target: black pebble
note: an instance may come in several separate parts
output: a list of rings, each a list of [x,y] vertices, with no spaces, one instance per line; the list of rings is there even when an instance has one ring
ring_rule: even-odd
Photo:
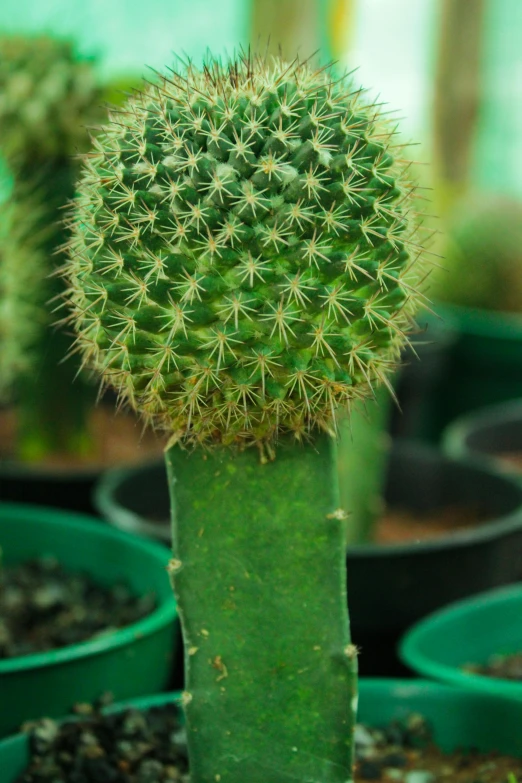
[[[383,767],[390,767],[399,768],[404,767],[407,763],[407,759],[405,755],[401,753],[389,753],[382,759]]]
[[[381,779],[382,767],[381,763],[379,763],[372,761],[363,761],[359,763],[358,772],[358,778],[365,780],[377,780]]]

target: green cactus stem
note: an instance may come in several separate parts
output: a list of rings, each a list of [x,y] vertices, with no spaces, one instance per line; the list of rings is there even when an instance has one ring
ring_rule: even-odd
[[[294,443],[279,443],[277,460],[260,465],[255,447],[237,453],[221,450],[207,454],[200,449],[186,455],[176,445],[166,452],[170,478],[175,487],[172,573],[175,594],[181,610],[186,659],[186,706],[192,781],[333,781],[345,783],[351,776],[351,745],[356,699],[356,655],[350,639],[346,608],[345,537],[345,514],[340,511],[336,475],[335,442],[325,434],[311,446],[296,447]]]
[[[144,87],[99,135],[80,180],[72,224],[67,296],[84,361],[154,426],[172,433],[167,458],[172,499],[174,555],[169,571],[180,606],[188,662],[185,700],[192,783],[287,783],[346,783],[352,779],[352,733],[356,704],[355,649],[350,640],[346,598],[345,550],[347,509],[341,507],[334,436],[339,413],[374,395],[374,388],[394,370],[421,295],[418,288],[425,274],[418,221],[411,207],[415,187],[390,127],[350,83],[303,63],[244,56],[224,65],[211,60],[200,71],[191,65]]]
[[[85,124],[99,118],[99,94],[90,62],[78,60],[70,43],[46,38],[4,38],[0,39],[0,149],[14,177],[14,184],[7,209],[18,218],[7,218],[0,255],[3,308],[18,325],[3,329],[0,362],[11,385],[9,392],[17,411],[19,457],[36,461],[50,452],[81,454],[89,447],[86,429],[87,412],[94,406],[96,391],[78,373],[78,365],[63,359],[71,352],[73,340],[65,330],[54,327],[56,308],[63,293],[63,282],[57,272],[64,262],[63,247],[69,238],[63,223],[63,210],[73,197],[78,165],[71,156],[88,147],[89,139]],[[32,313],[30,324],[24,323],[29,309]],[[33,252],[28,260],[28,247]]]

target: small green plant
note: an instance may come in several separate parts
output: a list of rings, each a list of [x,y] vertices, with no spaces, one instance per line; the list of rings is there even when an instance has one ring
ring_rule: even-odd
[[[67,297],[85,364],[95,370],[154,426],[172,433],[166,456],[173,507],[173,556],[169,569],[182,620],[186,658],[185,704],[192,783],[282,783],[287,780],[344,783],[352,779],[352,735],[357,703],[357,651],[350,638],[346,594],[345,551],[347,509],[341,506],[337,473],[335,432],[338,413],[369,397],[395,367],[421,297],[419,288],[426,273],[418,220],[411,207],[415,187],[391,127],[353,85],[307,63],[272,61],[246,55],[223,65],[210,59],[201,70],[190,65],[143,88],[99,135],[81,176],[72,223]]]
[[[495,311],[503,311],[522,314],[522,203],[505,197],[492,196],[468,201],[456,214],[448,229],[447,247],[444,267],[434,277],[430,293],[435,298],[458,305]]]
[[[78,165],[73,156],[89,147],[89,137],[85,124],[101,118],[100,93],[95,81],[92,63],[78,59],[70,43],[47,38],[1,37],[0,42],[0,151],[13,177],[13,184],[1,215],[0,276],[1,295],[0,330],[0,360],[3,396],[16,404],[18,431],[18,457],[39,459],[49,452],[82,452],[87,446],[85,415],[94,402],[95,393],[83,378],[76,378],[79,366],[62,360],[71,350],[72,340],[65,330],[53,327],[57,300],[63,292],[63,284],[56,272],[63,263],[63,246],[69,237],[63,226],[63,211],[73,196]]]

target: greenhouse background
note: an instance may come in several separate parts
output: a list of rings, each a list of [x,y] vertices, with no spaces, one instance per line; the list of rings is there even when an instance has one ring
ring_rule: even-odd
[[[0,0],[0,783],[166,782],[219,783],[341,783],[374,779],[434,783],[441,778],[423,766],[425,748],[440,755],[444,781],[522,783],[522,114],[522,0]],[[57,750],[70,725],[58,721],[72,709],[83,715]],[[454,747],[478,749],[464,757],[444,755]],[[113,698],[123,724],[103,711]],[[133,705],[128,724],[122,701]]]
[[[266,36],[273,24],[272,40],[277,41],[278,15],[297,17],[285,43],[307,53],[319,48],[323,60],[333,56],[342,66],[358,69],[356,78],[385,101],[401,109],[403,131],[424,142],[422,147],[429,148],[437,39],[442,3],[438,0],[303,0],[299,3],[286,0],[289,12],[285,15],[285,0],[275,3],[270,0],[219,0],[150,0],[146,3],[129,0],[72,0],[49,0],[45,2],[5,0],[0,7],[0,30],[7,33],[48,32],[74,38],[83,52],[99,58],[99,72],[103,79],[147,75],[144,65],[160,70],[177,55],[186,55],[199,62],[210,48],[214,54],[224,55]],[[518,0],[473,0],[470,4],[482,17],[480,73],[480,102],[474,144],[472,180],[477,186],[522,196],[522,97],[520,92],[522,81],[522,6]],[[256,9],[263,22],[256,30]]]

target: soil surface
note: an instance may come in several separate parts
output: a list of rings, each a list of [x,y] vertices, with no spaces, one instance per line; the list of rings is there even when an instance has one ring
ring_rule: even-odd
[[[179,724],[174,706],[168,705],[142,712],[131,710],[113,716],[102,716],[88,705],[78,705],[76,711],[84,715],[79,722],[59,725],[49,719],[26,725],[30,735],[31,762],[28,768],[15,783],[189,783],[185,732]],[[517,781],[522,773],[522,762],[514,758],[460,751],[450,755],[443,754],[431,743],[429,727],[420,715],[412,715],[403,722],[391,724],[383,730],[376,730],[360,725],[356,728],[356,782],[371,781],[390,781],[400,783],[508,783],[511,772]]]
[[[512,452],[506,452],[498,453],[494,454],[494,457],[504,463],[506,467],[518,473],[522,473],[522,451],[514,451]]]
[[[132,464],[156,457],[160,458],[166,445],[166,438],[153,432],[150,428],[146,428],[134,415],[128,412],[117,412],[110,406],[102,404],[93,410],[90,416],[88,428],[93,447],[91,453],[82,457],[68,454],[55,454],[46,456],[41,462],[31,462],[31,465],[59,470],[84,469],[101,469],[120,464]],[[9,460],[16,459],[16,412],[12,409],[2,409],[0,413],[0,459]]]
[[[12,567],[0,568],[0,659],[12,658],[59,648],[101,636],[138,621],[151,613],[157,604],[153,593],[138,597],[134,596],[125,584],[117,584],[109,588],[99,586],[84,574],[65,572],[55,558],[43,558]]]
[[[484,664],[468,664],[463,667],[465,671],[494,678],[515,681],[522,681],[522,652],[502,655],[498,654],[493,656]]]
[[[397,544],[409,542],[421,542],[448,535],[454,532],[472,528],[488,520],[474,508],[455,506],[450,506],[421,515],[408,510],[398,509],[387,510],[377,523],[374,534],[374,542],[378,544]]]

